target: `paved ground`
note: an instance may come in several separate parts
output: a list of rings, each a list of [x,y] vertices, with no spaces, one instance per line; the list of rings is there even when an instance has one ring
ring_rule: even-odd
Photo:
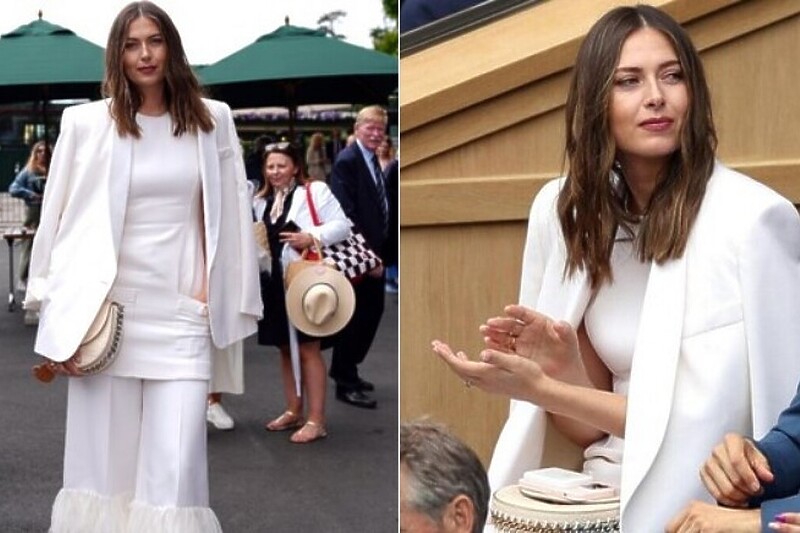
[[[328,439],[305,446],[290,444],[287,433],[269,433],[262,429],[263,422],[283,410],[276,352],[265,349],[249,339],[245,345],[246,394],[227,397],[223,400],[238,424],[231,433],[209,429],[211,501],[226,533],[279,532],[388,532],[397,531],[397,296],[387,294],[387,308],[375,346],[362,367],[362,375],[376,384],[377,411],[358,409],[336,401],[331,387],[328,394]],[[5,306],[8,260],[4,241],[0,253],[0,294],[4,295],[0,311],[0,508],[0,533],[46,532],[52,501],[60,487],[66,390],[66,380],[61,378],[46,386],[33,380],[29,368],[38,361],[31,351],[36,328],[23,326],[21,310],[9,314]]]

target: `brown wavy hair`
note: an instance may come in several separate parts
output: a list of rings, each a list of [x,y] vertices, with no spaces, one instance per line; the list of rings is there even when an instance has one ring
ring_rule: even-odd
[[[125,76],[122,55],[129,26],[132,21],[140,17],[150,18],[158,27],[164,38],[167,49],[167,57],[165,69],[165,100],[174,125],[173,134],[179,136],[186,132],[197,133],[198,129],[208,133],[215,128],[210,112],[202,100],[204,93],[186,57],[180,36],[174,24],[166,12],[150,1],[131,2],[122,9],[115,19],[110,30],[105,53],[105,74],[102,87],[103,95],[112,99],[109,108],[120,135],[130,135],[136,138],[140,137],[141,131],[134,117],[142,103],[142,96],[134,84]]]
[[[708,181],[713,170],[717,140],[712,114],[709,92],[700,57],[684,29],[667,14],[650,6],[638,5],[613,9],[604,15],[589,31],[579,50],[566,104],[566,138],[565,161],[568,165],[567,178],[558,198],[557,210],[567,249],[566,277],[585,268],[593,288],[612,280],[610,257],[617,231],[621,227],[629,236],[634,237],[633,223],[641,223],[635,238],[636,252],[641,261],[654,261],[659,264],[681,257],[685,251],[690,231],[699,211]],[[646,27],[661,31],[672,44],[685,77],[689,101],[686,118],[680,134],[680,147],[671,155],[640,221],[626,209],[632,195],[619,166],[615,164],[616,146],[610,127],[610,106],[614,75],[624,42],[634,31]]]

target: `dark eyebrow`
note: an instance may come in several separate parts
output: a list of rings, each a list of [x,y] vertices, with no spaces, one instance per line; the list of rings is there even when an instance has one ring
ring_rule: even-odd
[[[615,69],[615,73],[624,72],[638,73],[644,70],[640,67],[619,67]],[[670,60],[660,64],[657,69],[659,71],[669,67],[677,65],[680,66],[680,62],[676,59],[674,60]]]
[[[160,37],[164,38],[162,32],[156,32],[154,33],[146,36],[142,39],[130,36],[126,37],[125,42],[137,42],[141,40],[148,40],[156,37]]]

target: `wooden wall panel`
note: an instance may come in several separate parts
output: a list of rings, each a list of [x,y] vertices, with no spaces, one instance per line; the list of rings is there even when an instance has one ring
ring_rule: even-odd
[[[800,100],[797,96],[800,73],[788,65],[800,65],[800,14],[769,26],[763,30],[749,34],[740,39],[708,51],[703,57],[712,92],[713,106],[720,141],[719,155],[722,160],[737,164],[793,159],[800,159],[800,137],[797,126],[800,121]],[[800,196],[794,196],[793,200],[800,203]]]
[[[446,116],[424,127],[404,132],[403,143],[403,165],[408,166],[507,128],[563,107],[569,84],[570,71],[565,71],[541,80],[534,84],[529,84],[463,110],[458,113]]]
[[[487,135],[477,140],[460,145],[434,157],[404,168],[403,184],[411,183],[418,179],[437,177],[457,178],[467,182],[471,177],[541,172],[545,169],[550,170],[554,176],[559,174],[562,165],[564,128],[563,107],[532,118]],[[483,112],[492,112],[491,106],[486,106]],[[517,102],[520,107],[525,105],[524,99]]]
[[[495,223],[493,224],[411,229],[402,231],[400,269],[403,274],[400,314],[402,337],[402,359],[400,368],[401,394],[400,417],[404,420],[427,415],[437,420],[447,421],[456,433],[467,439],[484,460],[488,458],[508,407],[507,400],[467,388],[453,375],[430,349],[431,340],[438,338],[474,356],[483,345],[478,328],[489,315],[499,313],[507,302],[517,300],[519,272],[525,229],[521,223]]]
[[[579,43],[586,31],[600,16],[614,6],[637,4],[637,0],[550,0],[530,9],[488,25],[405,58],[401,61],[400,80],[404,128],[410,130],[438,118],[449,115],[531,82],[564,70],[572,64]],[[649,0],[649,4],[667,9],[678,21],[684,22],[700,17],[729,5],[737,4],[738,0]]]

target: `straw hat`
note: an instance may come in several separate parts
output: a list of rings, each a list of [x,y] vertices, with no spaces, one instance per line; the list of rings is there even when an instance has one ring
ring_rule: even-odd
[[[335,334],[346,326],[353,314],[355,306],[355,295],[351,284],[341,272],[321,263],[308,266],[292,277],[286,292],[286,307],[289,320],[298,329],[309,335],[323,337]]]

